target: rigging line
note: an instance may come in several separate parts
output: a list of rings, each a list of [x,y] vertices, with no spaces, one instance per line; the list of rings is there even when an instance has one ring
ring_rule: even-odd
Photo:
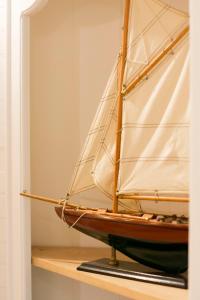
[[[174,0],[169,1],[171,2],[171,4],[168,4],[169,10],[177,14],[178,15],[179,15],[186,18],[187,17],[189,17],[188,13],[185,13],[187,12],[181,10],[177,8],[172,5],[172,1]],[[150,1],[155,2],[160,5],[166,5],[163,0],[152,0]]]
[[[96,177],[95,171],[96,165],[94,168],[94,172],[93,176],[95,184],[95,188],[96,187],[106,196],[112,200],[112,194],[106,191],[106,190],[100,182],[99,183],[98,177]]]
[[[96,165],[96,161],[98,156],[102,149],[103,145],[102,141],[104,141],[105,140],[107,135],[109,131],[113,120],[116,121],[115,118],[116,117],[114,113],[116,110],[117,99],[115,98],[110,109],[108,115],[107,113],[106,124],[104,130],[102,133],[101,138],[101,143],[99,143],[99,146],[96,153],[97,153],[96,156],[95,160],[94,165]]]
[[[143,29],[143,30],[139,32],[137,36],[130,42],[127,48],[127,50],[129,50],[131,46],[132,47],[136,45],[138,39],[147,32],[153,27],[158,17],[163,16],[161,15],[165,12],[165,8],[162,8],[158,13],[158,14],[153,17],[155,18],[152,18],[150,22],[147,24],[146,25]]]
[[[136,203],[139,208],[138,207],[139,211],[139,212],[143,213],[142,205],[141,204],[140,200],[135,199],[135,201]]]
[[[145,39],[145,29],[143,32],[143,35],[141,31],[140,33],[140,38],[139,40],[138,38],[138,42],[140,42],[140,39],[141,39],[143,43],[143,47],[145,55],[145,61],[148,65],[149,61],[147,47]],[[150,23],[148,23],[146,27],[147,31],[150,30],[150,28],[153,27],[153,25],[156,21],[156,15],[154,19],[155,20],[154,22],[152,18],[152,20]],[[141,23],[141,12],[139,8],[138,10],[138,14],[139,16],[138,23]],[[127,74],[128,72],[128,67],[127,69]],[[153,22],[152,26],[151,25],[152,22]],[[127,76],[128,77],[128,73]],[[126,79],[128,80],[128,78]],[[149,29],[148,28],[149,26]]]
[[[124,90],[124,95],[126,95],[130,93],[141,81],[141,80],[145,78],[145,76],[157,66],[167,55],[171,50],[174,47],[184,38],[189,31],[189,26],[186,26],[173,41],[160,53],[154,58],[152,60],[147,67],[145,67],[141,73],[129,83],[125,91]]]
[[[87,190],[90,190],[96,187],[95,184],[90,184],[92,185],[86,185],[83,187],[79,189],[74,192],[73,191],[72,189],[72,193],[71,191],[70,196],[72,196],[76,194],[81,194],[79,193],[83,192]]]
[[[111,154],[108,150],[108,148],[105,142],[103,142],[102,148],[110,161],[112,164],[113,166],[114,164],[115,163],[113,158]]]
[[[120,158],[119,160],[121,164],[131,163],[136,162],[160,162],[164,163],[179,162],[187,163],[189,162],[189,158]]]
[[[153,14],[155,14],[155,18],[156,17],[158,22],[163,29],[167,35],[168,36],[170,37],[171,35],[165,27],[163,23],[162,25],[161,18],[156,16],[155,12],[152,7],[148,4],[148,1],[144,0],[146,4]],[[169,5],[166,4],[164,8],[165,12],[164,14],[165,14],[167,13],[169,9]]]
[[[85,212],[81,214],[78,218],[73,224],[69,226],[69,228],[73,228],[81,219],[83,216],[87,214],[87,212]]]
[[[125,122],[127,123],[123,123],[123,127],[122,127],[123,129],[130,128],[151,128],[158,127],[158,126],[162,128],[165,127],[163,128],[167,127],[165,128],[171,127],[169,128],[174,127],[182,127],[180,128],[190,127],[190,123],[137,123]]]
[[[152,10],[146,2],[146,0],[144,0],[146,4],[154,14],[155,15],[149,23],[144,27],[143,31],[138,34],[129,44],[127,49],[129,50],[129,48],[135,46],[136,42],[137,44],[137,40],[143,33],[143,35],[151,29],[154,25],[156,21],[160,22],[160,19],[164,16],[162,15],[168,13],[168,11],[172,11],[175,14],[179,14],[179,11],[178,11],[174,8],[169,5],[162,3],[162,7],[163,6],[157,14]],[[188,19],[188,15],[184,13],[181,13],[181,16],[184,17],[185,17],[185,19]],[[164,31],[166,31],[168,37],[170,37],[170,33],[167,32],[165,28]],[[182,25],[177,25],[181,27],[185,24],[185,23],[184,19],[183,22],[184,21]],[[164,29],[164,26],[161,22],[161,27],[162,25]],[[174,31],[174,32],[175,33],[177,30]]]
[[[74,170],[72,177],[71,182],[69,186],[66,194],[71,194],[73,187],[76,181],[79,169],[80,168],[75,167]],[[103,105],[105,105],[106,101],[101,102],[100,100],[100,102],[98,106],[98,108],[91,126],[91,129],[97,121],[98,117],[100,113],[100,111]],[[79,160],[81,160],[84,156],[86,150],[90,139],[90,137],[88,134],[87,137],[80,155],[79,156]],[[108,83],[113,82],[114,78],[115,79],[118,63],[117,61],[114,66]],[[106,89],[104,93],[104,96],[108,91],[108,85],[107,83]],[[106,121],[108,117],[109,116],[106,116]],[[103,134],[104,130],[103,132],[102,130],[102,136]],[[100,124],[102,124],[101,122]],[[115,100],[115,97],[114,98]]]
[[[81,166],[86,165],[84,164],[91,163],[93,160],[94,162],[95,157],[93,156],[94,157],[87,158],[81,161],[77,162],[76,166],[75,167],[76,169],[80,167]]]
[[[59,202],[59,205],[62,205],[62,207],[61,220],[65,221],[65,214],[64,213],[66,205],[69,199],[69,195],[68,193],[65,197],[65,199],[61,199]]]
[[[104,141],[109,130],[113,120],[115,121],[116,117],[115,111],[116,112],[117,97],[114,97],[107,114],[106,115],[104,129],[101,133],[100,138],[99,138],[101,142],[100,141],[99,146],[96,152],[96,157],[95,162],[99,154],[102,149],[103,145],[102,141]],[[117,67],[119,64],[119,56],[118,58]],[[117,95],[115,91],[115,96]],[[95,166],[96,163],[94,163]]]
[[[119,200],[119,206],[120,206],[130,211],[136,211],[130,207],[122,202],[122,201]],[[141,205],[139,200],[134,200],[138,208],[139,212],[143,212]]]
[[[105,126],[106,125],[101,125],[103,126],[96,127],[93,129],[89,131],[88,136],[94,135],[95,133],[99,133],[98,132],[103,130]]]
[[[162,49],[164,49],[165,48],[167,43],[169,42],[169,38],[168,36],[166,39],[161,42],[160,43],[154,51],[152,51],[148,58],[148,61],[151,62],[158,53],[161,53]],[[148,64],[138,64],[140,65],[135,72],[132,73],[132,78],[136,78],[143,70],[144,68],[148,66]],[[173,33],[173,36],[175,36],[179,33],[180,33],[182,28],[185,28],[188,23],[188,20],[186,23],[186,21],[178,27],[177,28]],[[128,60],[127,59],[127,63],[131,64],[134,61]],[[172,43],[174,39],[172,38],[170,40]],[[137,64],[139,63],[135,62],[133,63]],[[130,81],[130,79],[128,84],[129,86]],[[125,76],[128,78],[128,75]],[[173,50],[172,48],[171,52]],[[127,71],[126,72],[127,74]],[[129,76],[130,78],[130,75]],[[127,80],[126,81],[127,83]],[[142,83],[142,80],[141,81]]]
[[[131,208],[127,205],[126,205],[120,201],[119,200],[119,205],[124,208],[126,208],[126,209],[131,211]]]
[[[111,103],[111,108],[106,115],[104,128],[105,129],[100,132],[99,130],[100,135],[99,139],[101,140],[106,134],[103,133],[108,131],[106,129],[108,123],[108,128],[110,128],[110,126],[112,119],[112,113],[110,116],[110,110],[111,112],[113,111],[113,107],[115,107],[116,103],[116,98],[114,98],[113,101],[112,105]],[[73,180],[70,187],[70,195],[74,184],[77,177],[78,172],[79,168],[76,167],[74,171]],[[90,136],[88,135],[84,146],[80,157],[83,158],[85,152],[89,142],[90,138]],[[98,154],[98,150],[97,150],[96,154],[97,152],[97,156]],[[97,117],[98,113],[97,115],[96,113],[96,119]],[[101,146],[101,142],[99,145]],[[93,122],[94,124],[94,121]]]
[[[182,28],[185,28],[188,23],[188,20],[184,20],[184,22],[176,27],[177,28],[174,28],[173,33],[171,33],[172,36],[176,35],[180,32]],[[162,45],[167,44],[165,43],[169,41],[169,36],[167,36],[164,40],[160,41],[160,42],[157,46],[157,48],[152,51],[149,57],[150,60],[151,58],[158,50],[158,49],[162,47]],[[135,42],[131,47],[132,48],[136,46],[138,42],[138,41],[134,39],[134,41],[132,41],[132,43]],[[129,47],[127,49],[131,48],[130,47],[130,44]],[[145,34],[144,32],[143,36]],[[131,59],[130,61],[132,61]]]
[[[116,96],[116,93],[114,92],[106,96],[102,96],[102,98],[100,98],[100,102],[104,102],[105,101],[110,100]]]

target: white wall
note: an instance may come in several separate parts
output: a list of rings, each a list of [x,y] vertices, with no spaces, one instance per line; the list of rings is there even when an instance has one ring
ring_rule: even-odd
[[[199,55],[200,51],[200,20],[199,16],[200,8],[200,2],[195,0],[190,0],[191,28],[191,82],[191,107],[192,119],[191,142],[191,188],[192,202],[190,206],[190,265],[189,272],[190,300],[200,299],[199,278],[200,260],[199,256],[200,250],[200,243],[199,224],[200,220],[199,216],[200,206],[200,141],[199,135],[200,129],[200,123],[199,119],[200,111],[200,90],[199,86],[200,70],[200,59]]]
[[[66,191],[75,160],[79,151],[79,80],[78,67],[79,63],[78,56],[78,26],[74,24],[72,12],[73,11],[74,1],[65,1],[60,0],[58,6],[56,1],[51,0],[48,4],[42,11],[31,18],[30,25],[30,50],[31,64],[30,88],[31,102],[30,108],[31,116],[31,188],[34,193],[47,195],[58,198],[64,196]],[[45,204],[41,203],[32,202],[32,238],[33,244],[46,245],[61,245],[78,244],[79,234],[70,231],[66,235],[66,228],[56,216],[53,208]]]
[[[7,73],[6,70],[7,56],[6,52],[7,48],[7,0],[0,0],[0,299],[6,300],[8,295],[7,291],[8,285],[7,277],[8,261],[7,252],[8,240],[7,229],[8,215],[6,199],[6,178],[7,174],[6,153],[7,148],[6,147],[6,110],[6,77]]]
[[[31,103],[30,107],[31,115],[31,187],[33,192],[59,198],[65,195],[71,176],[83,142],[93,117],[119,48],[121,17],[121,1],[60,1],[58,6],[56,1],[51,0],[43,10],[31,18],[30,26],[31,78],[30,85]],[[66,229],[59,219],[55,217],[54,209],[45,204],[32,202],[32,240],[34,245],[52,245],[52,241],[45,232],[49,232],[53,238],[54,245],[78,245],[82,239],[76,231],[68,231],[66,236]]]

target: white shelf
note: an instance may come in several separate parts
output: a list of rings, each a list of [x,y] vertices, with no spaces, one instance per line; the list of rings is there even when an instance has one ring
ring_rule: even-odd
[[[106,248],[77,248],[39,247],[33,247],[32,252],[32,265],[73,279],[123,296],[131,299],[138,300],[184,300],[188,299],[188,290],[162,286],[135,281],[132,281],[124,279],[101,275],[78,271],[76,269],[79,264],[85,261],[93,260],[109,256],[109,250]],[[125,260],[128,259],[119,253],[118,258]]]

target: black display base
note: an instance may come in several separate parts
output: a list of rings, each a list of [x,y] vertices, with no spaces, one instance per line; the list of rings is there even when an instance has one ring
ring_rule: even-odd
[[[157,284],[161,285],[174,287],[178,288],[187,289],[188,283],[187,277],[187,272],[181,274],[175,275],[171,275],[164,272],[153,269],[145,266],[138,263],[122,261],[119,261],[118,265],[114,266],[110,265],[109,262],[111,260],[103,258],[95,261],[87,262],[81,264],[77,269],[77,270],[94,273],[105,275],[122,278],[127,279],[140,281]]]

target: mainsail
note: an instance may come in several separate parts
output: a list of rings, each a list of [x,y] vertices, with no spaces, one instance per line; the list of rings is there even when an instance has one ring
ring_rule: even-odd
[[[156,195],[179,192],[183,194],[188,193],[188,155],[189,107],[188,67],[189,63],[188,52],[188,38],[186,33],[178,44],[140,81],[130,93],[125,94],[123,101],[123,111],[121,135],[121,147],[119,165],[118,194],[148,193]],[[117,102],[117,85],[118,75],[117,70],[118,62],[117,60],[112,72],[88,135],[80,158],[76,166],[69,194],[72,195],[96,186],[111,198],[113,194],[113,182],[115,165]],[[188,16],[157,0],[132,0],[129,22],[129,28],[125,74],[124,79],[124,89],[129,86],[133,79],[139,77],[143,69],[151,64],[152,60],[162,52],[188,25]]]
[[[188,134],[189,121],[188,68],[189,63],[188,54],[188,43],[184,40],[176,49],[174,54],[166,58],[149,77],[148,80],[143,81],[124,98],[123,117],[121,157],[120,164],[119,193],[131,193],[139,191],[151,192],[156,190],[173,192],[174,191],[180,191],[184,193],[188,191],[188,143],[189,145]]]

